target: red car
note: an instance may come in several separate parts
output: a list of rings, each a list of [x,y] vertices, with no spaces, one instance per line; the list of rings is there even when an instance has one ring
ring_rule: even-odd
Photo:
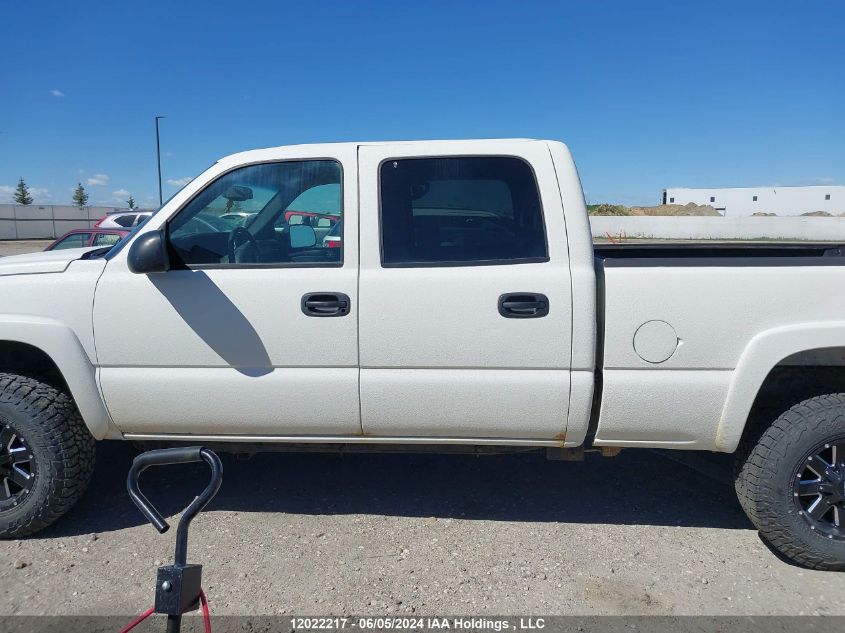
[[[287,210],[284,214],[285,222],[289,224],[306,224],[316,228],[319,227],[327,227],[334,226],[340,219],[340,215],[329,213],[306,212],[306,211]]]
[[[130,233],[130,230],[116,229],[76,229],[70,231],[56,240],[45,249],[45,251],[73,248],[80,248],[92,246],[108,247],[118,243],[123,238]]]

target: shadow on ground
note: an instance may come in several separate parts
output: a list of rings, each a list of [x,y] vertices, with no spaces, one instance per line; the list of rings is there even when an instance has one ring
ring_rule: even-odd
[[[245,462],[223,454],[224,484],[208,510],[234,510],[242,512],[281,512],[301,514],[372,514],[393,516],[446,517],[476,520],[656,525],[740,529],[751,528],[736,499],[731,487],[653,451],[630,450],[612,459],[590,454],[585,462],[546,461],[542,453],[491,455],[265,453]],[[102,442],[98,449],[98,463],[89,492],[72,512],[38,537],[45,538],[115,530],[142,524],[144,520],[126,495],[125,478],[136,451],[126,442]],[[208,475],[203,464],[151,468],[141,478],[141,488],[166,517],[177,513],[204,487]],[[730,471],[730,455],[707,455],[711,469]]]

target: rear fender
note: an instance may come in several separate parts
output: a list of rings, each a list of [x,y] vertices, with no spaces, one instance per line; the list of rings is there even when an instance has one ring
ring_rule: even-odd
[[[770,371],[790,355],[809,350],[845,346],[845,321],[834,321],[799,324],[766,330],[756,335],[746,347],[736,367],[717,431],[716,446],[718,451],[731,452],[736,450],[756,397]]]

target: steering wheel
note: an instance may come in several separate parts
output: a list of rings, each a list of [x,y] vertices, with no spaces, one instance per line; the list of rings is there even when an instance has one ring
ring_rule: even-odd
[[[233,229],[228,240],[228,255],[230,263],[256,263],[259,261],[260,249],[255,238],[246,228],[240,226]]]

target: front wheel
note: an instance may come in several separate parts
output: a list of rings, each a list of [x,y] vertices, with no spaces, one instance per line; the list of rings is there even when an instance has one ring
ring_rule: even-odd
[[[762,434],[757,442],[742,444],[737,455],[736,489],[741,504],[753,523],[768,542],[788,558],[806,567],[821,570],[845,570],[845,394],[830,394],[811,398],[797,404],[778,417]]]
[[[71,398],[53,387],[30,377],[0,373],[0,538],[15,538],[33,534],[53,523],[70,509],[83,494],[91,478],[94,464],[94,440],[85,426]]]

